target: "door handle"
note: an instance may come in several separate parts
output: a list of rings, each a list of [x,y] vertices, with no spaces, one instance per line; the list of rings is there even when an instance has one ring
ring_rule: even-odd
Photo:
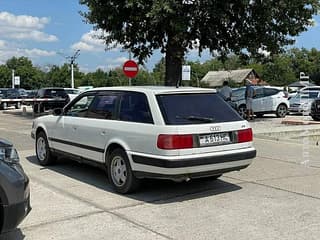
[[[73,126],[72,128],[75,132],[77,129],[77,127]]]

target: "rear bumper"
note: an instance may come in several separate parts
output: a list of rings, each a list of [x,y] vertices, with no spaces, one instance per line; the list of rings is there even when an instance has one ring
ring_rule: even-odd
[[[196,178],[217,175],[232,171],[240,170],[250,165],[252,161],[252,159],[256,157],[256,150],[252,147],[247,149],[243,149],[227,153],[220,154],[216,153],[208,155],[201,155],[197,157],[193,156],[181,156],[173,158],[145,156],[132,154],[131,157],[133,170],[137,178],[157,178],[179,180],[179,179]]]
[[[256,155],[256,150],[251,150],[251,151],[236,153],[222,155],[205,157],[192,158],[186,159],[170,160],[139,156],[135,155],[132,155],[132,158],[133,162],[141,164],[146,165],[154,166],[164,168],[180,168],[197,166],[202,165],[214,164],[238,161],[242,160],[251,159],[255,157]]]
[[[182,181],[187,179],[191,179],[207,177],[219,175],[229,172],[236,171],[238,171],[245,168],[249,166],[249,164],[245,165],[242,165],[237,167],[227,168],[209,171],[192,173],[181,174],[167,175],[169,174],[152,173],[148,172],[134,171],[134,175],[138,178],[148,178],[163,179],[167,179],[177,181]]]

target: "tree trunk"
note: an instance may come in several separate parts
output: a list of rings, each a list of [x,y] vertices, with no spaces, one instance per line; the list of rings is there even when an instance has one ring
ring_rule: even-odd
[[[165,85],[168,86],[177,86],[181,85],[182,73],[182,65],[184,58],[184,50],[179,43],[178,43],[174,41],[169,37],[166,51],[165,64],[166,68],[165,75]]]

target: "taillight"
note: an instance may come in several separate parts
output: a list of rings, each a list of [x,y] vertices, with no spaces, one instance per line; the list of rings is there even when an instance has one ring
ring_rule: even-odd
[[[157,147],[161,149],[170,149],[168,150],[179,149],[192,148],[193,146],[193,137],[191,134],[185,135],[173,135],[165,134],[161,134],[158,136],[157,143]]]
[[[253,135],[252,130],[253,129],[249,128],[244,130],[239,130],[238,133],[238,143],[249,142],[253,141]]]

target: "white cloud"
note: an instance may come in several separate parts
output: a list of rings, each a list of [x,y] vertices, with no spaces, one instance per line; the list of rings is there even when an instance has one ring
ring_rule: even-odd
[[[33,49],[18,49],[18,51],[23,53],[23,55],[28,56],[32,58],[37,57],[47,57],[56,55],[56,52],[52,51],[48,51],[39,49],[35,49],[35,48]]]
[[[4,49],[6,45],[6,42],[3,40],[0,40],[0,51],[3,47]]]
[[[48,51],[40,49],[35,48],[31,49],[21,48],[17,46],[13,43],[4,41],[5,40],[0,40],[0,62],[4,63],[5,62],[9,59],[13,57],[23,57],[21,56],[27,57],[33,60],[34,60],[40,57],[48,57],[55,56],[57,52],[52,51]]]
[[[39,30],[43,29],[51,20],[48,18],[41,18],[30,16],[25,15],[21,15],[17,16],[7,12],[0,12],[0,34],[3,38],[12,39],[19,39],[19,40],[23,39],[32,40],[40,42],[53,42],[59,40],[56,36],[45,33]]]
[[[104,35],[105,34],[102,30],[98,30],[96,31],[92,30],[89,32],[84,34],[81,38],[79,42],[74,43],[71,47],[74,50],[80,49],[81,51],[94,52],[101,52],[105,51],[106,47],[104,40],[100,39],[99,37]],[[112,49],[110,50],[114,51],[118,51],[121,47],[122,46],[119,46]],[[112,48],[114,44],[111,44]]]
[[[91,30],[90,32],[84,34],[81,38],[79,42],[73,44],[71,47],[74,50],[78,49],[82,51],[97,52],[99,52],[104,51],[105,47],[103,40],[97,38],[102,34],[102,31],[95,31]]]

